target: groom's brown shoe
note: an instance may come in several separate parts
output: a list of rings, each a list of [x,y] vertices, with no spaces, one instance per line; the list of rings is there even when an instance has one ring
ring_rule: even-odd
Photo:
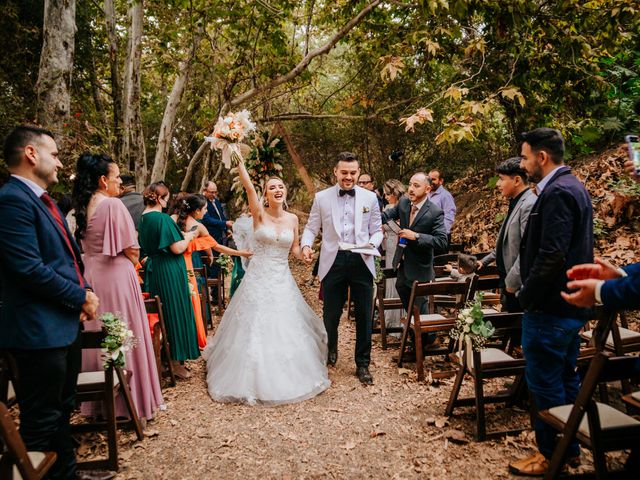
[[[357,367],[357,369],[356,374],[362,384],[367,385],[373,385],[373,378],[369,371],[368,367]]]
[[[335,366],[337,362],[337,358],[338,356],[337,351],[329,351],[327,359],[327,366]]]

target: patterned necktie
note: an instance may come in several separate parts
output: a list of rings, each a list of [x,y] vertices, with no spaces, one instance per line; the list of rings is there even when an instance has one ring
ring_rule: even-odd
[[[43,202],[48,210],[51,214],[56,222],[60,231],[62,234],[73,259],[79,283],[81,287],[85,287],[85,283],[73,248],[62,218],[58,209],[49,195],[45,192],[40,198]]]
[[[409,225],[411,225],[418,211],[418,209],[417,205],[412,205],[411,210],[409,221]]]

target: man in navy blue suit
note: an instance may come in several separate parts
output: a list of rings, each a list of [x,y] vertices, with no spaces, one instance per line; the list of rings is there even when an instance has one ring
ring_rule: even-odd
[[[62,166],[55,140],[50,132],[36,127],[18,126],[10,132],[4,143],[4,156],[11,178],[0,190],[0,279],[2,283],[2,308],[0,314],[0,348],[9,352],[16,361],[18,381],[16,387],[17,399],[20,409],[20,433],[29,451],[56,451],[57,460],[50,472],[50,479],[76,479],[76,464],[69,424],[70,414],[74,407],[77,378],[81,363],[79,336],[80,322],[95,317],[99,300],[84,280],[81,254],[60,212],[45,190],[58,182],[57,173]]]
[[[212,181],[208,181],[203,188],[202,193],[207,200],[207,211],[201,221],[205,226],[212,237],[220,244],[225,244],[226,234],[227,228],[232,227],[234,221],[227,220],[221,203],[218,197],[218,189],[216,184]],[[215,258],[219,256],[219,252],[213,251],[214,259],[213,264],[208,268],[209,278],[217,278],[219,273],[220,266],[215,262]],[[212,297],[217,302],[217,292],[213,290],[217,287],[212,287]]]
[[[538,198],[533,206],[520,246],[520,268],[522,283],[517,299],[524,311],[522,326],[522,347],[526,362],[525,376],[536,410],[542,410],[561,405],[574,403],[580,383],[575,367],[579,350],[579,331],[588,317],[589,310],[566,303],[560,294],[567,289],[567,270],[576,265],[593,261],[593,217],[591,201],[587,190],[564,163],[564,141],[559,131],[548,128],[540,128],[522,134],[521,164],[532,181],[537,183]],[[556,442],[556,430],[536,418],[534,428],[539,452],[531,457],[511,463],[509,468],[513,473],[539,477],[546,473]],[[569,463],[576,464],[579,460],[579,446],[573,441],[568,452]]]
[[[218,198],[218,192],[217,185],[212,181],[208,181],[205,185],[202,191],[207,200],[207,211],[202,220],[203,223],[211,235],[218,243],[223,244],[226,237],[226,232],[228,228],[232,227],[233,221],[226,219],[221,202]]]

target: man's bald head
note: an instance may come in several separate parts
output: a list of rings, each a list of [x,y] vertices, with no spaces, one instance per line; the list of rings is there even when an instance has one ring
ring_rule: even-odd
[[[210,201],[212,201],[216,198],[217,198],[218,193],[218,189],[216,183],[212,181],[207,181],[204,186],[202,190],[203,195]]]

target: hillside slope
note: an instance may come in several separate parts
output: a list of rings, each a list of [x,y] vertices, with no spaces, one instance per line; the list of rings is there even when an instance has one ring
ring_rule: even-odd
[[[591,196],[594,208],[594,227],[596,255],[608,258],[620,265],[640,260],[640,219],[637,214],[640,210],[640,184],[634,184],[623,171],[622,166],[627,156],[626,146],[622,145],[597,154],[591,155],[568,162],[576,174],[586,185]],[[455,198],[458,209],[452,232],[453,242],[464,243],[468,250],[475,252],[486,251],[494,247],[500,224],[507,211],[507,203],[500,194],[498,189],[490,186],[490,178],[496,174],[488,169],[477,174],[458,179],[446,185]]]

